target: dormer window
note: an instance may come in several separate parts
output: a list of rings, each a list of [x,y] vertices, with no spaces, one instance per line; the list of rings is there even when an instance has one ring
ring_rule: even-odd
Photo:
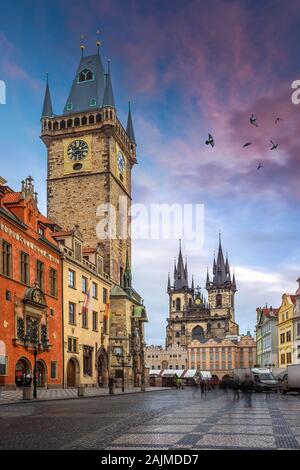
[[[68,102],[66,108],[69,112],[70,111],[73,109],[73,105],[72,102]]]
[[[95,98],[91,98],[89,102],[90,107],[95,107],[97,103],[96,99]]]
[[[85,81],[90,81],[94,80],[94,74],[89,70],[87,69],[83,69],[78,76],[78,83],[87,82]]]

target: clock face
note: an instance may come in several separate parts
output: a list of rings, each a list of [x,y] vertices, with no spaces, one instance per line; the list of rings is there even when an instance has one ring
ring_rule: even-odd
[[[118,162],[118,164],[119,170],[123,173],[125,169],[125,160],[123,155],[121,151],[119,151],[117,156]]]
[[[88,152],[88,145],[85,141],[81,140],[76,140],[72,142],[71,142],[69,146],[67,151],[68,155],[71,160],[76,161],[82,160],[87,156]]]

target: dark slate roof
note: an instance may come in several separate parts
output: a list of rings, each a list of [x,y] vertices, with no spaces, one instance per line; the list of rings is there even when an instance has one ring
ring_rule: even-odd
[[[108,67],[108,72],[109,73],[105,74],[105,88],[103,100],[103,107],[115,107],[115,104],[113,92],[109,64]]]
[[[53,112],[51,99],[49,87],[48,83],[48,79],[47,77],[47,81],[45,93],[43,107],[42,113],[42,117],[51,117],[53,116]]]
[[[102,108],[105,86],[104,70],[100,54],[93,55],[82,57],[73,82],[64,110],[64,114],[68,114],[91,110],[94,108]],[[94,75],[94,79],[89,81],[78,83],[77,79],[80,72],[85,69],[90,70]],[[95,98],[96,102],[96,107],[90,107],[90,100]],[[68,103],[72,103],[72,109],[68,110],[67,105]]]
[[[126,132],[129,138],[132,143],[136,144],[134,131],[133,126],[131,113],[130,102],[129,103],[129,110],[127,124]]]

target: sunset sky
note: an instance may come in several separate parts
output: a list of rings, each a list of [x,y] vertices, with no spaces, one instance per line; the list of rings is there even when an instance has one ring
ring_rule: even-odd
[[[12,188],[19,190],[21,180],[30,174],[34,177],[41,212],[45,212],[46,188],[46,150],[40,139],[40,118],[45,87],[45,76],[48,71],[53,108],[56,114],[61,114],[80,58],[80,35],[85,34],[86,55],[95,53],[96,31],[101,30],[101,54],[104,65],[110,58],[113,87],[119,119],[126,125],[128,99],[132,101],[132,114],[138,148],[138,164],[133,171],[133,199],[139,203],[180,203],[205,204],[205,245],[196,253],[188,253],[183,236],[183,254],[188,256],[189,273],[195,275],[195,283],[204,287],[207,265],[211,270],[214,250],[218,248],[218,234],[221,230],[224,252],[228,250],[230,264],[235,270],[238,291],[236,295],[236,318],[242,334],[249,328],[253,334],[256,317],[256,308],[266,304],[278,307],[284,292],[294,293],[297,287],[296,279],[300,276],[300,107],[291,103],[292,82],[300,78],[300,2],[296,0],[239,0],[76,0],[59,2],[19,0],[12,2],[3,0],[0,9],[0,79],[7,83],[7,105],[0,105],[1,174]],[[166,291],[168,270],[173,271],[174,256],[178,255],[178,240],[135,240],[133,247],[133,284],[144,298],[150,321],[146,328],[147,343],[164,343],[168,301]],[[209,132],[215,137],[215,148],[204,145]],[[248,123],[252,112],[257,116],[259,128]],[[271,151],[270,139],[279,144],[277,150]],[[263,168],[257,172],[257,162],[262,162]],[[243,148],[244,142],[252,142],[251,146]],[[277,115],[283,120],[275,125]]]

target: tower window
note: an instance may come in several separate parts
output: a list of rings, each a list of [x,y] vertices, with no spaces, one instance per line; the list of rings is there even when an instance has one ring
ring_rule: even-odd
[[[176,309],[177,311],[181,310],[181,302],[180,298],[177,298],[176,301]]]
[[[221,294],[217,294],[216,297],[216,307],[222,307],[222,296]]]
[[[90,70],[86,69],[83,69],[78,76],[78,83],[80,83],[88,81],[94,80],[94,75]]]

